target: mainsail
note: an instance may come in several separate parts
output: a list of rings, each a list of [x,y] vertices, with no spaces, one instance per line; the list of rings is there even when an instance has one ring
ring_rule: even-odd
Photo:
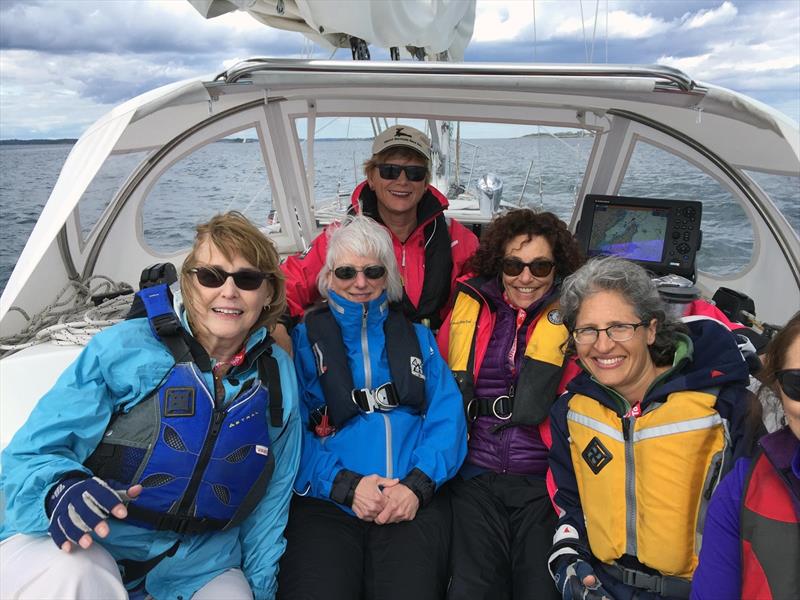
[[[421,57],[420,48],[426,57],[461,61],[473,32],[475,13],[475,0],[336,0],[188,0],[201,15],[209,19],[237,10],[243,11],[267,26],[301,33],[326,48],[353,47],[353,38],[383,48],[406,48],[416,56]]]

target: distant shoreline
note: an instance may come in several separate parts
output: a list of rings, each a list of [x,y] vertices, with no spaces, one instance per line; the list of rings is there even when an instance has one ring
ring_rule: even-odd
[[[0,145],[72,145],[76,143],[78,139],[68,138],[62,138],[58,139],[16,139],[0,140]]]
[[[0,139],[0,146],[22,146],[45,145],[73,145],[78,141],[77,138],[61,138],[57,139]],[[512,139],[544,137],[573,138],[583,137],[590,134],[577,130],[575,131],[561,131],[554,133],[540,132],[542,133],[529,133]],[[371,138],[317,138],[315,142],[365,141],[371,141]],[[254,143],[258,141],[256,138],[223,138],[215,143]],[[303,142],[306,140],[301,138],[300,141]]]

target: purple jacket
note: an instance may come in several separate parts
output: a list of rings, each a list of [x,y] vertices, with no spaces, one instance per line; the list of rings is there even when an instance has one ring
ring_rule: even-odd
[[[529,329],[540,311],[552,299],[553,291],[524,311],[521,325],[517,329],[518,309],[509,305],[505,300],[498,280],[492,279],[483,285],[480,291],[491,304],[496,307],[495,324],[491,339],[475,382],[475,397],[480,398],[495,398],[509,393],[515,385],[525,352]],[[468,445],[468,453],[462,474],[469,476],[487,470],[503,473],[544,477],[548,467],[547,460],[548,450],[540,437],[538,425],[522,425],[503,427],[507,422],[492,416],[480,416],[473,422]],[[509,356],[516,336],[516,347],[512,363]]]

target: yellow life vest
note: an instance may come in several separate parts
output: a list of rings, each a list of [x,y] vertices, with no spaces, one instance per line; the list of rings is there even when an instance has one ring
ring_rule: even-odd
[[[613,411],[588,396],[577,394],[570,399],[567,417],[572,462],[576,476],[591,552],[600,560],[609,564],[627,554],[665,575],[691,579],[697,563],[706,504],[720,476],[723,458],[729,445],[726,423],[715,409],[716,390],[676,392],[637,418],[621,418]]]
[[[564,361],[562,347],[568,336],[568,332],[561,319],[558,300],[556,299],[540,310],[528,339],[515,393],[518,402],[509,422],[513,424],[537,424],[545,419],[556,396]],[[448,352],[448,363],[459,385],[466,405],[472,400],[474,380],[478,373],[487,347],[491,340],[494,318],[488,314],[490,310],[483,310],[485,302],[476,289],[481,279],[476,278],[465,282],[460,282],[450,321]]]

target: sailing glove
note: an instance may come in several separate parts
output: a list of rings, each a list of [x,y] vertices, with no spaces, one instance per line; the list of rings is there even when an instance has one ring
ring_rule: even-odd
[[[91,532],[99,523],[108,518],[112,509],[123,502],[122,497],[98,477],[84,478],[69,477],[61,480],[48,494],[46,506],[50,521],[48,531],[55,544],[60,548],[67,540],[77,545],[79,539],[86,533]]]
[[[603,587],[590,564],[582,559],[568,560],[562,559],[556,571],[554,579],[563,600],[613,600],[613,598]],[[584,578],[591,575],[595,577],[595,585],[588,586],[583,583]]]

